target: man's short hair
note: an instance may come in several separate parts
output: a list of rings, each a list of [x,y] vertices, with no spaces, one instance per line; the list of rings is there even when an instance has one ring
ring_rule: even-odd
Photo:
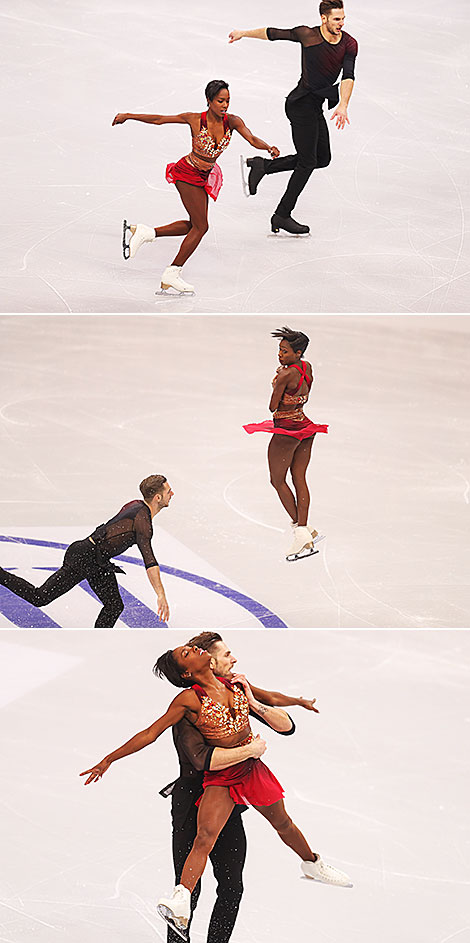
[[[194,637],[189,640],[188,645],[194,645],[204,650],[209,652],[215,643],[223,641],[220,634],[215,632],[205,631]]]
[[[324,15],[327,16],[334,9],[343,9],[343,0],[321,0],[319,5],[319,9],[320,15]]]
[[[151,475],[143,480],[140,484],[139,488],[145,501],[150,502],[157,493],[161,493],[164,485],[167,481],[166,477],[162,475]]]

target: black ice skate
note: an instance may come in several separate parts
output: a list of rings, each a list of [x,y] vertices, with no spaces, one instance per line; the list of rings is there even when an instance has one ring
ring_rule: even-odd
[[[273,233],[278,233],[281,229],[292,235],[309,235],[310,231],[309,226],[301,224],[296,221],[290,216],[285,218],[281,217],[276,213],[274,213],[271,219],[271,229]]]
[[[256,195],[259,183],[266,173],[264,157],[257,157],[246,159],[241,158],[242,174],[245,196]],[[246,168],[250,168],[248,174],[246,174]]]

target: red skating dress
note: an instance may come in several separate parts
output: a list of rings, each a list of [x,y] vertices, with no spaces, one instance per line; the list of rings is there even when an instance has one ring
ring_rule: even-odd
[[[299,383],[294,394],[284,392],[280,404],[288,408],[278,409],[273,413],[273,420],[269,420],[259,423],[253,423],[242,426],[248,434],[260,431],[275,434],[281,434],[291,436],[301,440],[312,437],[317,433],[328,433],[328,425],[314,423],[306,417],[303,411],[303,406],[307,402],[312,382],[306,371],[306,362],[302,361],[300,365],[292,364],[300,373]],[[305,379],[309,389],[307,394],[300,395],[299,391]],[[286,368],[282,366],[278,368],[277,373]]]
[[[281,785],[265,764],[260,759],[251,758],[225,769],[204,772],[203,788],[214,785],[227,787],[233,801],[237,804],[245,805],[268,806],[283,798],[284,792]],[[223,740],[249,727],[249,705],[244,691],[223,678],[218,678],[233,694],[233,711],[208,696],[202,687],[197,684],[192,686],[202,704],[199,717],[195,724],[206,738]],[[236,746],[242,746],[254,740],[250,729],[249,736]]]
[[[174,183],[179,180],[205,189],[209,196],[215,201],[219,193],[223,183],[222,171],[217,163],[213,163],[207,170],[202,170],[195,165],[190,154],[173,163],[168,164],[166,170],[166,178],[169,183]],[[227,115],[223,119],[224,135],[217,146],[207,127],[207,111],[201,115],[199,132],[193,139],[193,150],[195,154],[202,154],[212,159],[219,157],[230,143],[231,132]]]

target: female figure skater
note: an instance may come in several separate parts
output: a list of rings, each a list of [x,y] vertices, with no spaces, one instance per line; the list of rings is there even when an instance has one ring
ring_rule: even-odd
[[[312,851],[303,835],[285,811],[282,786],[253,750],[250,758],[224,769],[206,772],[204,778],[204,792],[199,802],[197,835],[183,868],[181,882],[174,890],[170,898],[161,898],[158,904],[159,913],[183,936],[189,920],[191,893],[204,870],[210,853],[235,804],[250,804],[265,817],[276,830],[281,838],[301,859],[303,873],[308,877],[326,883],[342,886],[352,886],[348,876],[322,861],[319,855]],[[210,653],[195,646],[183,645],[160,656],[153,670],[159,677],[165,677],[178,687],[189,688],[175,698],[164,715],[93,767],[80,774],[87,777],[85,785],[99,780],[114,761],[137,751],[155,741],[167,728],[176,724],[184,717],[200,729],[208,743],[214,747],[229,748],[257,743],[249,726],[249,703],[244,689],[212,674]]]
[[[171,286],[180,293],[193,293],[194,288],[181,277],[181,268],[199,244],[208,229],[208,196],[216,200],[223,182],[222,173],[216,161],[230,143],[231,135],[234,129],[255,148],[268,151],[272,158],[279,156],[279,150],[252,134],[240,117],[228,113],[230,97],[227,83],[221,80],[212,80],[206,87],[207,110],[202,113],[184,113],[169,116],[159,115],[117,114],[113,121],[113,125],[121,124],[130,119],[156,125],[175,123],[189,125],[192,137],[192,151],[177,162],[168,164],[166,171],[166,181],[175,184],[189,218],[154,228],[141,224],[129,225],[124,220],[123,239],[123,258],[133,258],[142,244],[166,236],[185,236],[174,261],[162,272],[161,287],[164,291]],[[132,233],[128,245],[126,238],[128,229]]]
[[[301,360],[310,339],[303,333],[285,327],[272,333],[273,337],[280,338],[279,353],[280,365],[272,382],[273,390],[269,406],[274,420],[244,425],[244,429],[250,434],[259,431],[273,432],[268,449],[268,460],[271,482],[291,519],[294,538],[286,556],[288,561],[297,560],[316,552],[315,546],[323,537],[307,525],[310,496],[306,480],[306,475],[316,432],[328,433],[328,425],[315,424],[304,415],[303,408],[308,399],[314,377],[311,363]],[[290,470],[295,491],[295,496],[286,481],[287,470]]]

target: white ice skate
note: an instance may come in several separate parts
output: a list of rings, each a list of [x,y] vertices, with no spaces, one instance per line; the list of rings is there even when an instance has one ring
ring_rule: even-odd
[[[325,539],[326,535],[321,534],[309,525],[306,525],[313,539],[312,541],[314,545]],[[290,526],[294,532],[299,526],[297,522],[291,522]]]
[[[303,861],[301,867],[303,872],[306,877],[322,883],[345,887],[353,887],[352,883],[349,877],[343,872],[324,862],[320,856],[316,861]]]
[[[157,910],[159,914],[184,940],[188,940],[188,926],[191,910],[191,895],[189,889],[180,884],[175,887],[170,898],[160,898],[157,905]]]
[[[195,295],[194,287],[185,281],[181,276],[182,266],[169,265],[164,271],[161,278],[161,291],[155,294],[165,294],[168,289],[173,288],[178,294]]]
[[[154,228],[141,224],[128,224],[126,219],[123,222],[123,238],[122,243],[124,259],[134,258],[139,248],[145,243],[154,241],[156,237]],[[129,240],[127,234],[129,231],[131,234]]]
[[[293,528],[294,532],[293,541],[286,555],[286,560],[292,562],[310,556],[319,552],[314,546],[312,535],[308,527],[298,525]]]

